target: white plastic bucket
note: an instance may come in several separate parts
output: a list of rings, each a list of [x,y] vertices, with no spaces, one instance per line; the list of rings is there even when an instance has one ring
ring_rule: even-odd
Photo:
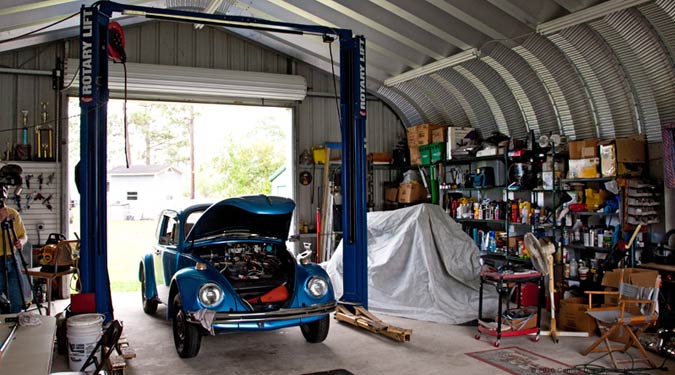
[[[100,338],[102,334],[102,324],[104,320],[104,316],[100,314],[82,314],[69,317],[67,320],[67,331],[68,347],[69,365],[71,370],[76,371],[80,371],[86,360],[92,352]],[[84,370],[91,371],[95,369],[93,364]]]

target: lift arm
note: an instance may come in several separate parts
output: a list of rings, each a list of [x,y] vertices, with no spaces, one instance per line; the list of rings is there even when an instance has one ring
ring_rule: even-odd
[[[345,303],[367,306],[368,299],[367,290],[366,185],[366,112],[365,37],[352,35],[351,30],[312,25],[306,25],[272,21],[250,17],[228,16],[129,5],[103,1],[81,9],[80,44],[80,85],[79,92],[81,112],[81,255],[80,259],[82,286],[82,291],[96,293],[96,311],[105,314],[107,320],[112,319],[112,307],[107,262],[106,162],[108,84],[108,58],[107,54],[108,26],[113,12],[156,19],[298,34],[334,35],[340,39],[340,97],[342,144],[342,182],[344,193],[343,221],[344,235],[344,294],[342,298]]]

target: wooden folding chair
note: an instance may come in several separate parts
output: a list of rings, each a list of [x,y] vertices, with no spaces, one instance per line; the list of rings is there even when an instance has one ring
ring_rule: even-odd
[[[615,367],[618,368],[618,363],[641,361],[647,362],[652,368],[656,367],[649,357],[639,340],[639,336],[649,327],[657,323],[658,317],[658,287],[642,287],[621,282],[618,291],[587,291],[589,298],[589,308],[586,313],[594,319],[601,331],[601,337],[582,352],[584,356],[592,352],[601,352],[608,353]],[[618,295],[618,302],[617,306],[595,307],[591,298],[595,295]],[[641,354],[643,358],[617,361],[612,353],[616,351],[625,352],[634,344]],[[618,334],[622,328],[629,334],[627,343],[619,346],[610,344],[609,338],[614,334]],[[599,347],[603,342],[605,347]]]

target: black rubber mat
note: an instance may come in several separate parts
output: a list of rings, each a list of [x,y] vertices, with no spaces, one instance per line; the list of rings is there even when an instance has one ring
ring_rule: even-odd
[[[355,375],[349,371],[342,369],[337,369],[335,370],[331,370],[319,372],[310,373],[302,374],[303,375]]]

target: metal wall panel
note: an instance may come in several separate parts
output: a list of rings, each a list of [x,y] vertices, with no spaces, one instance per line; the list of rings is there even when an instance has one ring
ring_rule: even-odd
[[[418,108],[415,107],[410,98],[400,92],[400,91],[390,87],[382,86],[378,89],[378,95],[389,102],[390,104],[398,109],[408,125],[415,125],[422,122],[422,116],[419,112]]]
[[[414,80],[418,85],[426,87],[431,94],[443,114],[444,122],[450,126],[471,126],[465,112],[461,105],[453,94],[446,90],[440,83],[429,76],[424,76]]]
[[[619,62],[625,75],[630,91],[630,99],[634,108],[635,117],[637,121],[636,127],[639,133],[644,133],[645,128],[656,128],[660,127],[660,120],[657,107],[652,88],[647,75],[637,55],[623,37],[605,22],[601,20],[589,24],[593,29],[599,33],[611,48],[616,58]]]
[[[501,76],[487,64],[479,60],[473,60],[461,65],[484,85],[484,89],[491,93],[493,97],[502,112],[503,124],[498,123],[500,131],[513,137],[524,138],[527,133],[527,127],[524,120],[522,110],[510,88]],[[505,126],[506,131],[502,130]],[[478,87],[478,83],[474,82]]]
[[[34,131],[37,126],[53,128],[54,132],[54,152],[57,157],[61,156],[58,147],[63,136],[63,129],[67,122],[67,117],[58,110],[61,106],[59,93],[52,89],[52,77],[47,75],[0,73],[0,92],[2,96],[0,103],[0,153],[4,162],[18,164],[24,169],[24,176],[34,173],[35,167],[49,174],[54,173],[54,181],[49,187],[54,189],[51,201],[52,209],[38,202],[31,203],[31,209],[27,209],[25,195],[29,193],[35,195],[37,188],[32,185],[33,189],[29,191],[25,188],[22,194],[23,211],[22,216],[29,240],[32,244],[39,245],[37,227],[37,223],[44,223],[44,228],[40,241],[44,242],[48,233],[54,232],[65,233],[63,223],[67,221],[68,210],[60,208],[65,207],[66,197],[57,182],[63,179],[64,174],[57,162],[26,162],[7,160],[7,153],[12,153],[12,145],[23,142],[23,132],[22,111],[27,111],[27,142],[33,145],[32,152],[36,153]],[[0,67],[5,68],[48,72],[55,68],[57,58],[64,58],[63,44],[50,44],[0,54]],[[9,198],[8,205],[17,209],[15,201]],[[41,103],[45,103],[46,122],[42,117],[43,109]]]
[[[396,86],[396,89],[410,98],[418,110],[421,116],[421,123],[440,123],[443,121],[443,117],[437,109],[435,105],[430,99],[424,88],[416,84],[412,81],[406,81]]]
[[[434,73],[429,76],[429,78],[438,84],[445,91],[449,93],[448,100],[454,99],[461,107],[465,115],[464,117],[459,119],[455,118],[453,121],[453,126],[464,126],[476,128],[478,125],[478,120],[472,106],[458,88],[449,81],[438,74]]]
[[[608,102],[599,80],[589,63],[576,47],[559,34],[553,34],[548,37],[567,57],[573,63],[573,67],[581,79],[584,88],[590,101],[590,106],[593,118],[594,132],[602,138],[612,138],[614,135],[614,126]]]
[[[504,46],[500,43],[495,43],[491,48],[484,52],[486,56],[481,59],[491,66],[505,81],[510,88],[521,108],[527,121],[529,129],[539,133],[560,132],[560,124],[548,92],[536,73],[525,60],[511,49]]]
[[[598,33],[588,26],[583,25],[563,30],[556,39],[564,39],[565,42],[556,43],[578,67],[579,71],[589,88],[598,115],[600,136],[604,138],[622,137],[637,133],[637,123],[631,99],[631,91],[625,75],[619,62],[609,46]]]
[[[476,117],[476,122],[473,126],[480,130],[483,137],[489,137],[493,132],[498,130],[497,124],[495,118],[491,109],[485,98],[477,88],[472,83],[456,70],[452,68],[446,68],[437,72],[436,74],[446,80],[456,88],[466,100],[468,104],[472,109]]]
[[[537,72],[548,88],[551,95],[556,103],[564,133],[572,139],[579,139],[596,137],[597,133],[588,96],[580,79],[571,63],[563,53],[549,40],[538,35],[533,35],[526,40],[523,45],[515,48],[516,52],[520,53]]]
[[[507,123],[501,108],[497,102],[497,100],[484,83],[475,75],[473,73],[462,66],[457,66],[453,69],[461,75],[473,85],[481,94],[489,107],[497,128],[499,132],[508,135],[510,134]]]
[[[655,97],[660,119],[660,124],[650,123],[646,124],[644,132],[650,142],[659,142],[661,138],[661,124],[675,120],[675,81],[675,74],[672,68],[672,61],[669,57],[668,53],[657,34],[640,12],[634,9],[624,10],[605,17],[604,21],[620,35],[635,52],[647,76]]]
[[[675,57],[675,0],[658,0],[653,3],[646,4],[638,9],[655,29],[668,51],[672,61]]]
[[[338,84],[331,75],[309,65],[297,62],[268,48],[247,41],[224,30],[210,27],[196,30],[190,25],[171,23],[151,22],[125,27],[128,61],[132,62],[266,72],[283,74],[290,73],[303,75],[307,80],[309,96],[300,103],[295,104],[294,137],[296,172],[300,170],[297,159],[303,150],[329,142],[341,141],[334,85]],[[39,117],[39,101],[52,101],[51,78],[0,74],[0,87],[7,98],[0,102],[0,130],[6,130],[17,123],[19,109],[28,109],[30,117],[29,124],[34,124]],[[399,118],[390,107],[378,100],[368,100],[368,119],[367,124],[368,152],[390,152],[405,132]],[[52,69],[57,49],[63,55],[64,44],[55,43],[50,46],[10,53],[0,54],[0,64],[10,67],[16,67],[24,61],[28,61],[22,68],[35,69],[39,68]],[[316,206],[319,197],[317,192],[321,184],[320,168],[316,168],[313,197],[311,187],[295,184],[297,208],[295,219],[314,223]],[[78,58],[79,42],[76,38],[65,41],[68,57]],[[15,143],[20,131],[12,128],[11,132],[0,132],[0,141]],[[389,176],[383,172],[375,175],[376,198],[381,196],[382,179]],[[53,107],[50,103],[50,118],[54,118]],[[64,160],[61,167],[63,174],[67,164]],[[55,232],[64,230],[55,227]]]

